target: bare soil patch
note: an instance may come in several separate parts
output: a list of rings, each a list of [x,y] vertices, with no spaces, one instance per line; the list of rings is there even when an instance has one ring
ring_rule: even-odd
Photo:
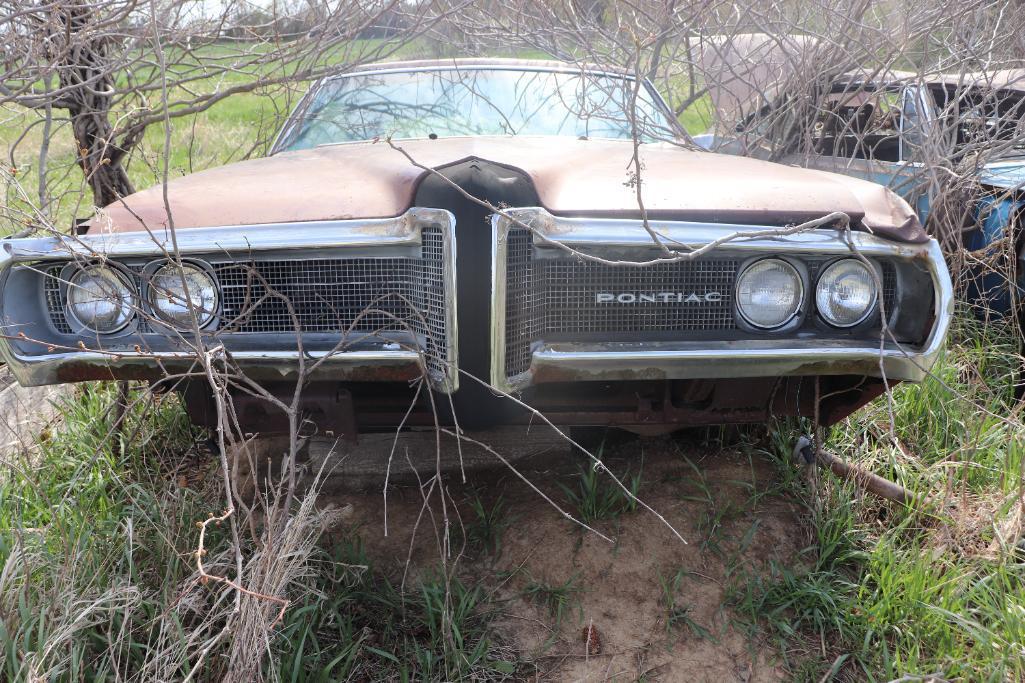
[[[662,681],[771,681],[785,678],[774,650],[754,640],[725,601],[729,585],[741,574],[767,571],[768,561],[793,562],[803,534],[798,506],[770,491],[775,478],[772,465],[757,455],[745,455],[739,449],[679,436],[633,440],[605,449],[604,461],[614,473],[644,467],[639,496],[666,519],[688,542],[683,543],[656,517],[642,508],[594,523],[597,529],[615,540],[612,544],[574,525],[502,465],[469,471],[464,485],[458,472],[447,472],[448,513],[455,526],[474,523],[469,501],[475,498],[487,507],[501,498],[507,527],[501,535],[497,555],[463,545],[459,532],[452,539],[452,562],[458,558],[458,574],[494,593],[501,608],[495,625],[500,635],[534,666],[529,678],[549,681],[657,680]],[[425,508],[420,485],[407,483],[389,488],[386,507],[381,488],[347,492],[334,476],[321,501],[340,510],[330,535],[358,534],[375,566],[406,582],[440,563],[442,509],[437,495]],[[584,457],[565,447],[545,448],[517,463],[520,472],[565,509],[575,513],[558,483],[573,487]],[[566,599],[560,620],[544,599],[531,599],[530,587],[548,587]]]

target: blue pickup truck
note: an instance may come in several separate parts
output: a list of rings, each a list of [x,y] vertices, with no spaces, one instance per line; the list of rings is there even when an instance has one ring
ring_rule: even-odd
[[[1025,283],[1025,241],[1019,228],[1025,223],[1025,68],[975,73],[925,75],[891,71],[845,73],[831,80],[827,87],[800,101],[784,88],[759,90],[763,97],[724,132],[695,136],[697,144],[714,151],[753,156],[855,176],[891,187],[915,208],[927,230],[949,247],[964,247],[967,257],[959,275],[963,298],[988,312],[1005,313],[1018,306]],[[773,92],[771,101],[764,99],[765,92]]]

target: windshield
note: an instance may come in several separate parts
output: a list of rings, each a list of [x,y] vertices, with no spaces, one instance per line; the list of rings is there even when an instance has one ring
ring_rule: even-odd
[[[356,74],[324,82],[287,126],[278,150],[300,150],[326,144],[374,139],[378,137],[411,138],[493,135],[532,135],[632,139],[631,119],[636,118],[638,137],[643,141],[673,138],[669,119],[646,86],[639,88],[635,104],[636,117],[629,116],[637,82],[623,77],[596,73],[558,73],[550,71],[499,69],[452,69]]]

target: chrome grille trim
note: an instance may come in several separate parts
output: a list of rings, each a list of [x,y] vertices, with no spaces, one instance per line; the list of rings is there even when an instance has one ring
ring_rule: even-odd
[[[101,211],[96,218],[101,228],[97,234],[78,235],[57,235],[8,241],[7,255],[13,262],[102,258],[154,257],[171,254],[194,255],[215,252],[223,254],[273,252],[290,252],[332,249],[393,247],[419,243],[419,227],[425,223],[455,224],[451,213],[441,209],[415,207],[395,218],[317,221],[226,226],[182,229],[174,231],[161,227],[151,231],[103,232]]]
[[[741,338],[734,329],[731,336],[689,337],[685,334],[662,340],[621,340],[593,335],[589,341],[568,335],[569,341],[543,338],[544,325],[526,314],[541,301],[536,263],[549,260],[571,261],[577,269],[587,263],[567,253],[553,242],[615,260],[648,260],[661,256],[640,220],[556,217],[539,208],[520,208],[493,215],[492,384],[501,391],[518,391],[536,381],[667,379],[724,376],[768,376],[829,373],[879,376],[884,370],[890,379],[921,380],[938,355],[951,320],[953,296],[938,243],[910,244],[892,242],[868,233],[821,229],[780,237],[749,237],[732,239],[725,245],[701,257],[714,260],[747,259],[761,255],[788,254],[814,264],[853,254],[851,248],[882,263],[883,297],[889,316],[897,316],[899,277],[889,260],[913,263],[929,275],[936,318],[922,347],[886,343],[881,351],[879,339]],[[764,230],[758,226],[731,225],[652,220],[649,226],[674,246],[696,248],[736,235]],[[512,329],[514,320],[527,322],[523,332]],[[640,272],[650,267],[621,266]],[[699,261],[684,262],[692,269]]]

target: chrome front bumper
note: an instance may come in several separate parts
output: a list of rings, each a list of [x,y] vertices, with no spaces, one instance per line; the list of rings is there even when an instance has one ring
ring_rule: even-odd
[[[533,347],[528,371],[511,376],[505,375],[506,341],[506,267],[509,230],[526,225],[541,239],[534,249],[559,249],[544,239],[610,258],[658,258],[650,236],[640,221],[632,220],[557,217],[538,209],[519,209],[493,216],[491,366],[491,384],[502,391],[519,391],[533,384],[550,382],[758,377],[792,375],[863,375],[897,380],[922,381],[943,349],[953,313],[953,294],[949,274],[939,246],[935,239],[921,245],[892,242],[864,232],[849,232],[849,236],[836,230],[816,230],[780,237],[759,237],[734,239],[716,248],[744,254],[791,255],[853,255],[852,246],[865,257],[885,257],[924,265],[931,277],[935,318],[924,345],[916,347],[895,344],[891,340],[839,341],[813,339],[611,343],[541,342]],[[674,249],[698,248],[741,232],[771,230],[752,226],[653,221],[649,225]]]

